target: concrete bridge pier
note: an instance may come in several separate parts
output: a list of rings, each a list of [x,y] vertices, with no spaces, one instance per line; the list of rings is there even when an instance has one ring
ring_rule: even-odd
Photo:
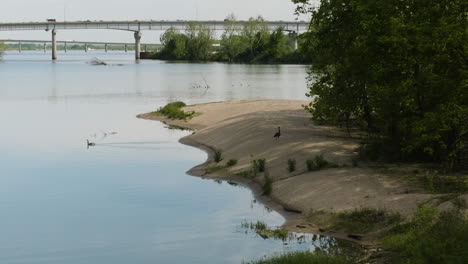
[[[42,44],[44,45],[44,53],[46,53],[46,51],[47,43]]]
[[[22,50],[22,45],[20,41],[18,47],[19,47],[19,51],[21,54]]]
[[[52,31],[52,60],[57,60],[57,50],[56,35],[56,31],[54,28]]]
[[[141,42],[141,35],[142,37],[141,31],[138,31],[134,33],[135,41],[135,58],[136,60],[140,60],[140,56]]]
[[[65,42],[64,45],[64,51],[67,52],[67,42]]]
[[[85,52],[88,52],[88,45],[89,44],[85,43],[84,48]]]
[[[125,52],[128,52],[128,48],[126,44],[125,47]]]
[[[297,38],[298,34],[296,32],[292,31],[288,34],[288,36],[291,48],[294,50],[297,50],[298,46]]]
[[[108,44],[105,44],[105,51],[107,54],[108,50]]]

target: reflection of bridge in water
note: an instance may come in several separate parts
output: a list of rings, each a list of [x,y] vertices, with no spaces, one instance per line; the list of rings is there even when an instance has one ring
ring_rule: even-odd
[[[133,43],[135,52],[135,58],[140,60],[142,30],[163,31],[172,28],[180,30],[184,30],[190,23],[194,22],[202,24],[216,31],[224,29],[231,24],[229,21],[184,21],[180,20],[172,21],[158,21],[154,20],[144,21],[134,20],[136,21],[87,21],[65,22],[47,21],[49,22],[32,22],[10,23],[0,23],[0,31],[25,31],[38,30],[51,31],[52,35],[52,59],[57,60],[57,44],[56,35],[58,30],[100,29],[111,30],[121,30],[134,32],[135,43]],[[288,31],[293,47],[297,47],[296,40],[297,33],[307,31],[309,26],[309,22],[297,21],[265,21],[271,31],[281,28],[285,31]],[[246,25],[249,21],[237,21],[238,25],[242,26]]]
[[[67,53],[69,45],[82,45],[85,52],[89,51],[89,45],[93,45],[102,47],[102,48],[106,53],[109,49],[109,46],[119,46],[124,48],[125,52],[128,52],[129,47],[133,47],[134,43],[126,42],[104,42],[82,41],[69,40],[59,41],[57,39],[56,44],[63,44],[63,50]],[[28,40],[6,39],[0,39],[0,43],[7,43],[18,44],[18,51],[21,52],[23,43],[34,44],[43,44],[43,49],[45,53],[47,50],[47,45],[52,43],[52,41],[42,40]],[[142,43],[141,45],[146,53],[148,48],[153,49],[161,47],[161,44],[156,44]]]

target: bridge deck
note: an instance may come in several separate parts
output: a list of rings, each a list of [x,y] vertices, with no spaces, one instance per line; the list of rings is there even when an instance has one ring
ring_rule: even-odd
[[[172,21],[160,21],[152,20],[141,21],[135,20],[137,21],[86,21],[64,22],[31,22],[9,23],[0,23],[0,31],[12,31],[35,30],[62,30],[85,29],[101,29],[118,30],[133,31],[150,30],[163,31],[172,28],[184,30],[192,21],[184,21],[180,20]],[[303,32],[308,30],[309,24],[308,22],[298,21],[266,21],[267,24],[270,30],[274,30],[280,27],[287,31]],[[213,30],[224,30],[228,23],[228,21],[193,21],[199,23],[206,25]],[[236,21],[241,25],[245,25],[249,21]]]

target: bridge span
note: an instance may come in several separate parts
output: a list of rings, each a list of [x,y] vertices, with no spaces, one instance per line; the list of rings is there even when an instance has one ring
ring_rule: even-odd
[[[170,28],[174,28],[180,30],[184,30],[191,23],[196,22],[207,26],[211,29],[216,31],[223,30],[230,24],[228,20],[222,21],[195,21],[177,20],[173,21],[161,20],[145,20],[123,21],[86,21],[62,22],[57,21],[37,22],[1,23],[0,24],[0,31],[25,31],[38,30],[51,31],[52,39],[52,59],[57,60],[57,43],[56,36],[58,30],[80,30],[92,29],[115,30],[120,30],[133,32],[135,40],[135,59],[139,61],[140,57],[142,30],[164,31]],[[308,31],[309,23],[302,21],[265,21],[271,31],[281,28],[286,31],[288,31],[291,38],[295,38],[299,32],[303,32]],[[241,26],[245,25],[249,21],[235,21]]]
[[[88,50],[88,45],[98,45],[103,47],[106,53],[110,46],[123,46],[126,53],[128,51],[128,47],[134,46],[134,43],[124,42],[106,42],[88,41],[66,40],[58,41],[57,39],[56,44],[63,44],[63,49],[66,53],[68,50],[68,45],[72,45],[77,44],[83,45],[84,51],[87,52]],[[21,52],[22,48],[21,44],[25,43],[36,44],[43,44],[44,53],[46,52],[48,44],[52,44],[52,41],[44,40],[30,40],[8,39],[0,39],[0,43],[9,43],[18,44],[18,51]],[[162,46],[160,44],[142,43],[143,49],[145,52],[148,51],[148,47],[153,48]]]

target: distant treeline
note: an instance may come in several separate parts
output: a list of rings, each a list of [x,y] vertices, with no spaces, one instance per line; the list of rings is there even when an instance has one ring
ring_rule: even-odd
[[[303,35],[297,37],[299,49],[293,50],[291,40],[281,27],[271,33],[263,17],[251,18],[245,25],[241,25],[232,14],[225,20],[227,24],[226,28],[221,37],[221,40],[215,40],[212,30],[207,26],[194,22],[189,24],[185,32],[180,32],[172,28],[167,30],[161,37],[162,49],[154,54],[151,58],[165,60],[204,61],[216,61],[246,63],[309,63],[310,59],[305,51],[303,47]]]

